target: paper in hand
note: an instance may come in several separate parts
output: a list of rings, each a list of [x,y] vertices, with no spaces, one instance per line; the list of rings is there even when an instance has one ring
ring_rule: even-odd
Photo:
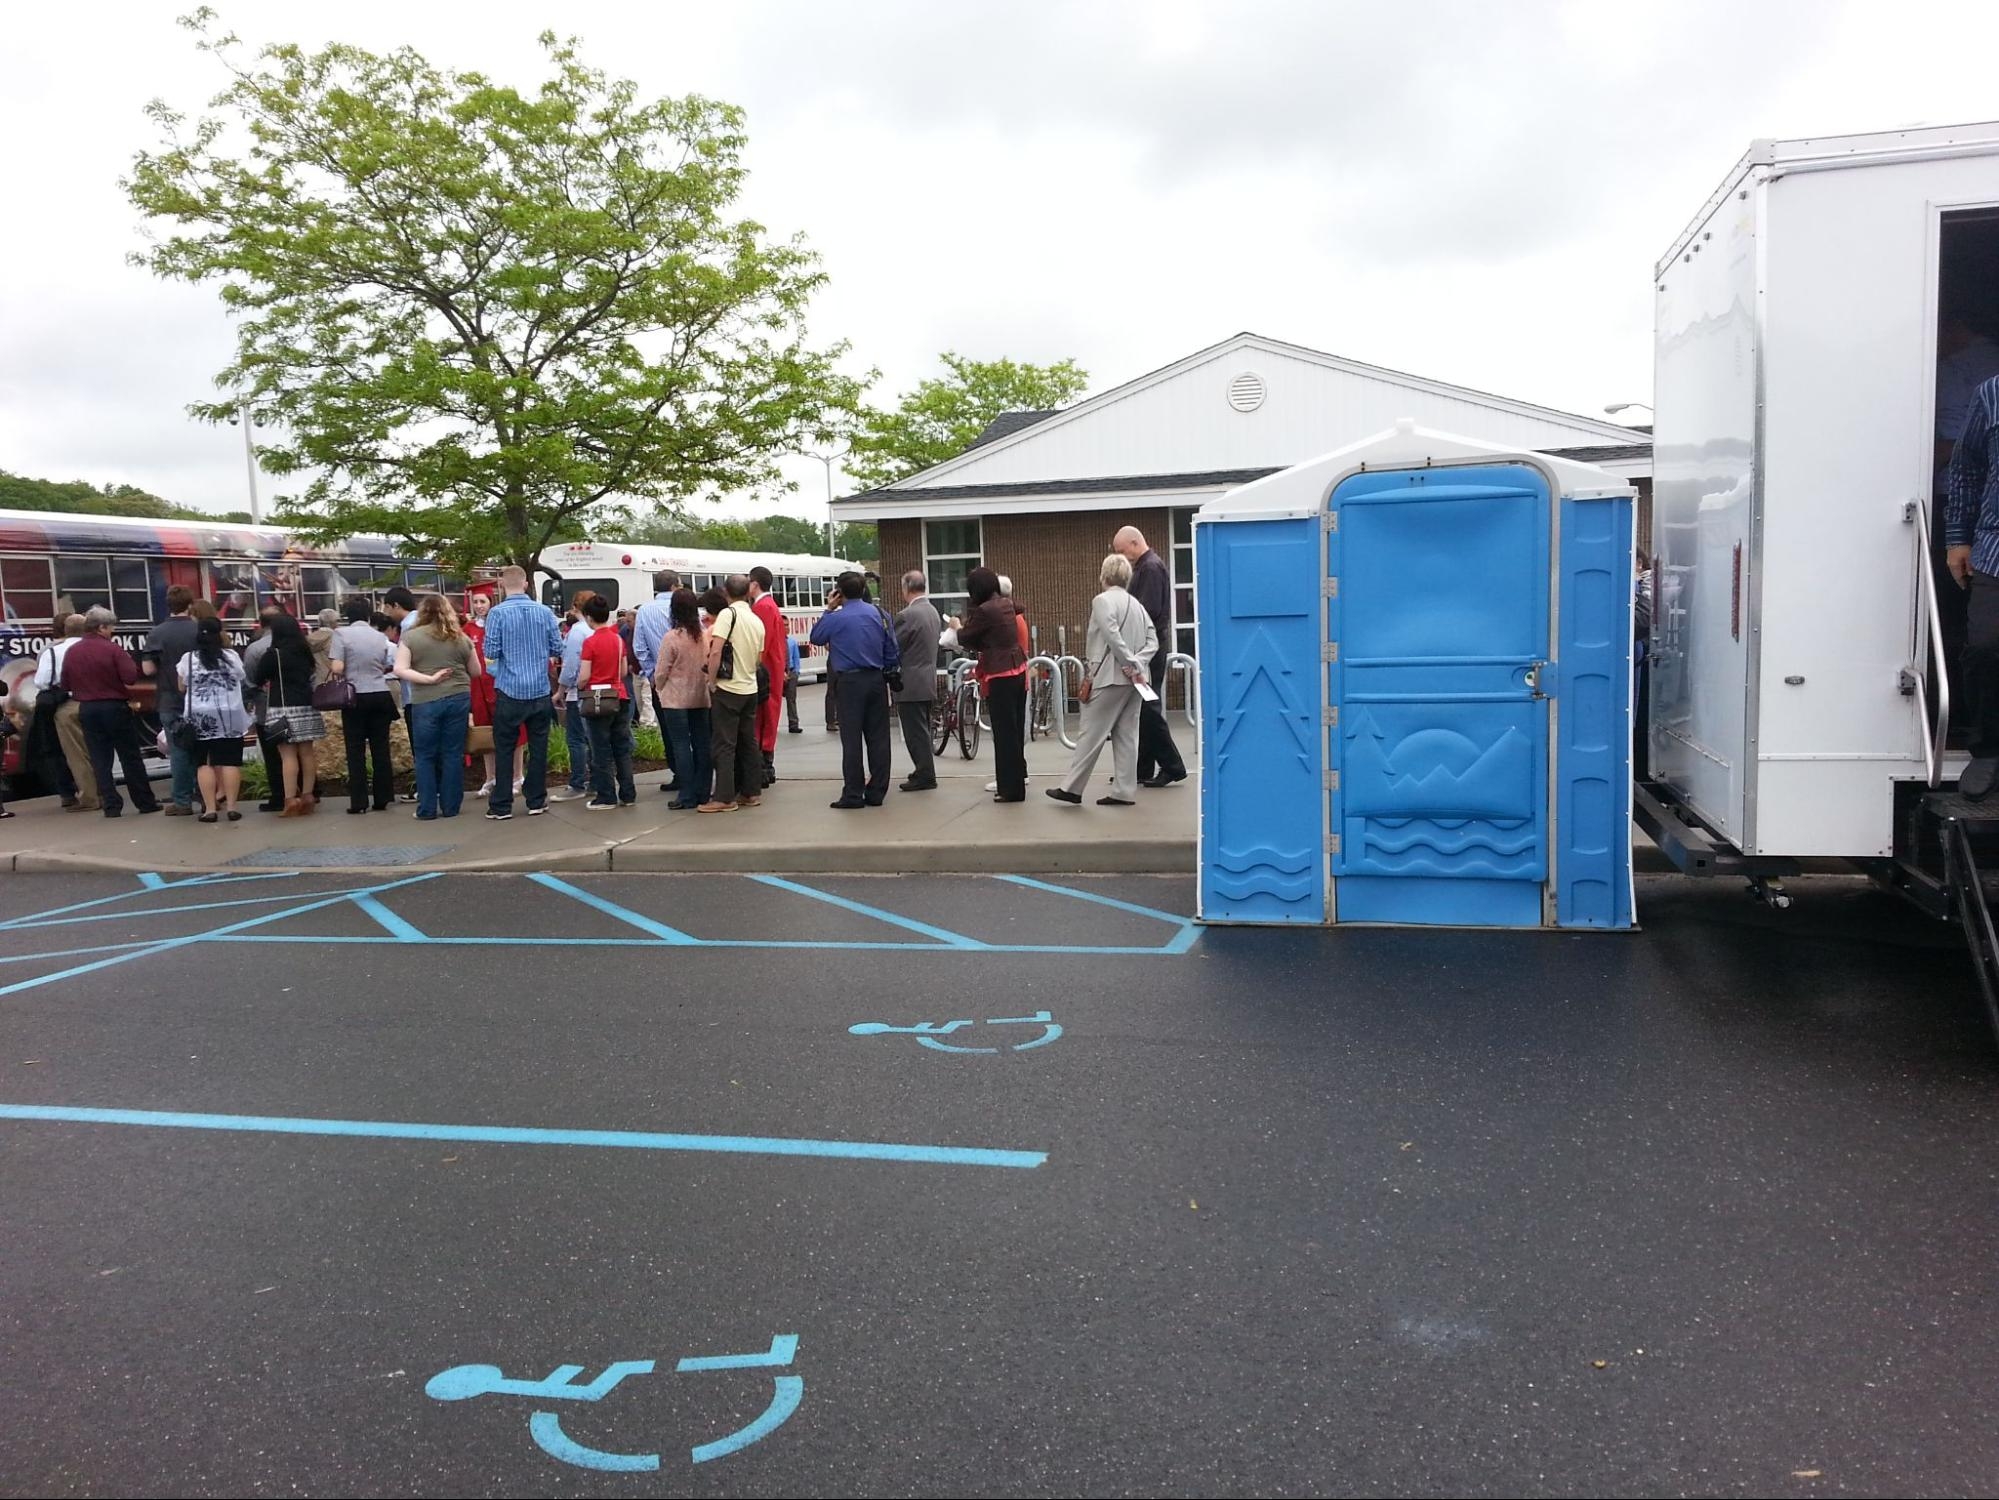
[[[1158,695],[1148,682],[1141,680],[1133,683],[1142,702],[1150,703],[1158,701]]]

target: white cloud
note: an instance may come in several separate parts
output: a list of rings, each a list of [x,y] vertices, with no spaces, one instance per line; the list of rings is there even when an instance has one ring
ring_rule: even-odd
[[[833,277],[813,319],[817,336],[852,340],[856,366],[879,365],[887,394],[931,373],[937,351],[1082,361],[1101,389],[1243,328],[1579,411],[1649,394],[1651,263],[1749,139],[1989,115],[1999,12],[1986,3],[1519,3],[1106,3],[1072,6],[768,0],[755,6],[571,4],[554,24],[583,36],[588,57],[658,93],[698,91],[744,103],[751,115],[749,210],[780,232],[806,231]],[[151,135],[139,108],[156,93],[189,108],[214,91],[218,76],[156,4],[38,9],[12,19],[0,81],[10,233],[0,239],[0,468],[139,483],[217,509],[243,503],[237,434],[194,426],[182,414],[226,357],[228,325],[206,293],[156,284],[122,262],[138,233],[115,179]],[[532,81],[548,10],[503,0],[422,5],[365,1],[225,11],[249,38],[415,45],[436,61]],[[824,490],[820,465],[800,460],[792,471],[814,505]]]

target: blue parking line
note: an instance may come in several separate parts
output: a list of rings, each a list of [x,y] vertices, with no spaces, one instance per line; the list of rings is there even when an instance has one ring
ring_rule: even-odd
[[[236,1132],[505,1144],[568,1146],[661,1151],[804,1157],[1027,1169],[1045,1164],[1046,1152],[932,1145],[797,1138],[395,1122],[32,1105],[0,1104],[0,1119]]]
[[[82,915],[54,916],[0,929],[0,931],[34,931],[58,926],[122,920],[144,917],[230,908],[248,905],[273,903],[297,899],[292,892],[279,894],[186,904],[175,906],[99,912]],[[354,887],[349,893],[365,891],[369,887]],[[149,894],[135,891],[132,895]]]
[[[158,939],[141,939],[118,943],[97,945],[45,952],[0,956],[0,964],[56,959],[80,956],[87,954],[114,952],[134,948],[151,946]]]
[[[1083,891],[1020,875],[998,875],[993,878],[1009,883],[1096,904],[1185,927],[1192,924],[1192,919],[1179,914],[1171,913],[1089,891]]]
[[[976,954],[1043,954],[1077,956],[1169,956],[1182,954],[1201,934],[1193,925],[1166,945],[973,944],[961,947],[931,942],[880,940],[686,939],[679,941],[639,938],[480,936],[424,936],[423,941],[433,945],[551,947],[769,949],[848,951],[903,951]],[[312,944],[390,944],[400,940],[388,936],[245,933],[211,936],[203,940],[221,943]]]
[[[398,941],[420,943],[428,941],[428,936],[404,918],[390,910],[371,894],[357,897],[354,904],[372,918]]]
[[[269,912],[204,932],[167,939],[50,974],[0,987],[1,997],[204,941],[212,941],[267,923],[286,919],[352,899],[355,893],[350,891],[329,896],[276,912]],[[373,894],[439,877],[442,872],[426,872],[372,888]]]
[[[934,938],[941,943],[957,949],[982,950],[991,946],[975,939],[879,908],[810,887],[773,875],[754,874],[747,877],[760,883],[827,903],[871,918]]]
[[[183,885],[232,883],[242,881],[295,877],[299,871],[283,871],[265,874],[228,876],[202,876],[179,882],[168,882],[156,875],[150,878],[158,884],[148,883],[148,876],[140,876],[141,888],[67,905],[41,912],[25,914],[0,921],[0,931],[33,925],[46,919],[77,911],[92,909],[146,894],[153,890],[176,888]]]
[[[150,890],[155,890],[167,887],[169,883],[164,877],[155,872],[140,873],[137,878],[142,886]]]
[[[633,911],[594,893],[572,885],[551,874],[537,872],[529,875],[529,879],[548,888],[559,892],[653,936],[664,943],[675,945],[689,945],[697,941],[685,933]]]

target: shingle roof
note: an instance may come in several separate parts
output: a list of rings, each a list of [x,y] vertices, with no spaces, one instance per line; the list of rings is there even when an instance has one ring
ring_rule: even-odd
[[[976,438],[962,451],[968,452],[1056,415],[1056,409],[1003,412],[991,420]]]
[[[1204,489],[1245,484],[1282,471],[1282,466],[1165,474],[1110,476],[1060,480],[1048,480],[908,488],[890,487],[841,499],[946,500]],[[1603,465],[1648,458],[1652,452],[1650,443],[1548,449],[1549,455],[1577,462]]]

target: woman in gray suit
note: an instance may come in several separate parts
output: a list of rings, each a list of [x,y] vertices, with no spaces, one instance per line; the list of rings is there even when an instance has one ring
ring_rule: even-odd
[[[1087,634],[1081,729],[1069,771],[1060,785],[1047,789],[1046,796],[1062,802],[1077,805],[1106,743],[1114,753],[1111,794],[1098,799],[1099,806],[1130,806],[1135,802],[1139,714],[1142,705],[1138,685],[1147,682],[1147,663],[1157,649],[1156,631],[1146,610],[1126,591],[1133,575],[1130,561],[1114,553],[1104,559],[1100,572],[1101,591],[1093,601]]]

